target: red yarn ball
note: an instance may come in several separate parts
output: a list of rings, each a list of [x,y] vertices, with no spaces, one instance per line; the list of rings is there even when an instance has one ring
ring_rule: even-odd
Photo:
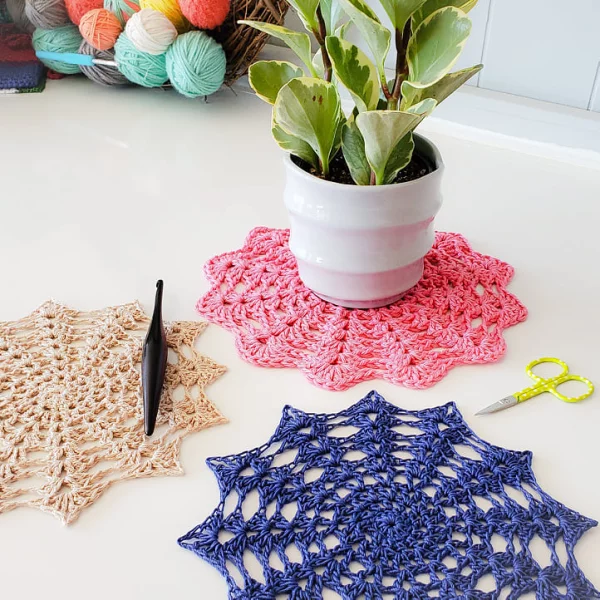
[[[201,29],[214,29],[224,22],[229,12],[230,6],[230,0],[179,0],[180,7],[183,14],[192,24]]]
[[[79,26],[82,17],[91,10],[103,8],[104,0],[65,0],[65,3],[69,17],[75,25]]]

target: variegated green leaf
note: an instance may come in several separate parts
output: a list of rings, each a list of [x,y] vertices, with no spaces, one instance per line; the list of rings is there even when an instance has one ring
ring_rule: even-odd
[[[410,114],[414,114],[418,116],[418,121],[414,124],[413,129],[417,127],[421,122],[426,117],[431,114],[437,105],[437,101],[431,98],[427,98],[408,108],[405,112]]]
[[[329,162],[332,150],[335,145],[339,120],[342,113],[340,100],[336,87],[332,84],[316,78],[301,77],[293,79],[281,88],[274,106],[274,116],[276,123],[289,134],[298,138],[308,143],[318,156],[322,174],[326,176],[329,170]]]
[[[340,113],[338,121],[338,125],[335,136],[333,145],[330,154],[330,162],[338,152],[342,144],[342,136],[343,128],[346,122],[346,118],[343,112],[340,107]]]
[[[323,61],[322,50],[320,47],[315,53],[312,62],[315,72],[313,76],[315,76],[325,80],[325,70]],[[334,72],[332,70],[330,82],[336,84],[337,80]]]
[[[348,166],[352,178],[357,185],[369,185],[370,181],[371,168],[367,160],[365,152],[365,144],[364,139],[354,120],[348,122],[343,126],[342,137],[342,149],[345,161]]]
[[[350,92],[359,110],[363,111],[375,109],[379,98],[379,82],[376,68],[364,53],[357,46],[333,36],[327,36],[326,41],[326,48],[330,58],[337,78]]]
[[[280,147],[287,152],[302,159],[316,169],[319,169],[319,161],[317,155],[308,143],[301,139],[288,133],[276,123],[273,118],[272,125],[272,135]]]
[[[327,35],[333,35],[337,28],[341,12],[341,8],[339,0],[320,0],[320,6],[324,22],[325,22],[326,30]]]
[[[477,4],[478,0],[427,0],[412,16],[413,21],[412,25],[414,31],[419,26],[421,22],[434,12],[442,8],[449,6],[453,6],[467,13]]]
[[[292,63],[285,61],[259,61],[249,66],[249,84],[259,97],[270,104],[274,104],[280,89],[293,78],[305,76],[303,70]]]
[[[412,132],[420,123],[420,122],[434,110],[437,104],[435,99],[427,98],[409,108],[406,112],[417,116],[417,120],[411,125],[411,131],[404,136],[398,143],[392,152],[388,160],[384,176],[384,184],[393,183],[399,171],[406,167],[411,160],[414,148],[414,142]]]
[[[410,17],[426,0],[380,0],[381,4],[388,15],[393,25],[394,29],[402,31],[406,22]]]
[[[388,184],[394,183],[399,171],[405,168],[410,163],[414,148],[414,142],[412,132],[409,132],[400,140],[391,153],[386,166],[383,183]]]
[[[402,97],[401,110],[404,110],[426,98],[431,98],[437,101],[438,105],[484,67],[480,64],[457,72],[447,74],[441,79],[435,83],[427,87],[415,87],[408,81],[404,81],[402,85]]]
[[[379,110],[360,113],[356,118],[356,123],[365,141],[365,153],[370,166],[376,177],[376,184],[384,184],[387,165],[396,147],[403,137],[414,129],[420,120],[420,115],[397,111]]]
[[[347,39],[348,30],[349,30],[352,24],[352,21],[347,21],[338,27],[335,32],[335,36],[341,39]]]
[[[312,32],[319,31],[319,26],[317,16],[317,9],[319,6],[319,0],[288,0],[288,2],[296,11],[307,30]]]
[[[322,51],[320,47],[314,55],[312,60],[312,64],[314,69],[314,75],[324,80],[324,68]]]
[[[464,12],[454,7],[448,7],[436,11],[421,23],[412,36],[408,44],[407,57],[409,68],[409,75],[408,80],[416,87],[427,87],[438,81],[448,73],[457,60],[471,31],[471,22]]]
[[[437,104],[437,101],[431,98],[427,98],[415,104],[408,108],[405,112],[418,115],[424,117],[428,115],[433,111]]]
[[[384,65],[390,46],[391,34],[389,30],[380,23],[378,18],[369,6],[362,0],[339,0],[343,8],[359,31],[371,51],[375,60],[380,77],[385,77]]]
[[[267,33],[272,36],[283,41],[301,60],[307,67],[314,76],[313,70],[310,38],[307,33],[297,32],[281,26],[257,21],[241,20],[237,23],[250,26],[260,31]]]
[[[342,9],[352,18],[352,14],[349,12],[353,9],[361,13],[368,18],[378,23],[381,23],[377,15],[373,10],[368,3],[363,0],[345,0],[347,1],[341,1]],[[352,6],[348,6],[349,3]]]

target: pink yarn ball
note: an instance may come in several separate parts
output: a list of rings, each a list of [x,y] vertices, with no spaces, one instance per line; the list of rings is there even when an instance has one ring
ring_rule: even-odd
[[[69,17],[75,25],[79,26],[82,17],[91,10],[103,8],[103,0],[65,0],[65,3]]]
[[[183,14],[192,24],[201,29],[213,29],[223,24],[230,10],[230,0],[179,0],[179,4]]]

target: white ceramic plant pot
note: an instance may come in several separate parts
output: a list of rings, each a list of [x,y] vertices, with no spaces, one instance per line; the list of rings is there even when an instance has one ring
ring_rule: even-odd
[[[419,281],[423,273],[423,258],[432,246],[434,239],[433,221],[442,203],[440,188],[444,166],[439,152],[435,145],[423,137],[415,135],[415,150],[435,167],[431,173],[410,182],[379,186],[360,186],[339,184],[322,180],[306,172],[295,164],[290,157],[286,157],[286,172],[285,201],[291,224],[290,248],[297,259],[300,277],[306,286],[323,299],[338,305],[354,308],[368,308],[384,306],[396,301]]]

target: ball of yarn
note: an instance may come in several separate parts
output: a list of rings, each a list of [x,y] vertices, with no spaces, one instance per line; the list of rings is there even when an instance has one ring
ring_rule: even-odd
[[[226,58],[222,47],[212,38],[202,31],[192,31],[178,37],[166,52],[166,66],[169,79],[177,91],[188,97],[206,96],[218,90],[223,83],[226,69]]]
[[[65,0],[65,3],[70,20],[76,25],[79,25],[82,17],[91,10],[98,8],[103,8],[103,0]]]
[[[166,54],[153,55],[139,51],[130,41],[126,33],[122,33],[119,37],[115,46],[115,58],[123,75],[132,82],[145,87],[159,87],[165,83],[168,79],[166,68]]]
[[[77,27],[73,25],[67,25],[53,29],[36,29],[33,34],[32,39],[33,48],[37,51],[44,51],[64,53],[77,53],[83,39],[82,38]],[[72,74],[79,73],[79,66],[65,63],[56,60],[42,59],[42,62],[47,66],[57,72],[65,74]]]
[[[65,25],[70,24],[70,19],[68,15],[64,0],[26,0],[25,5],[25,12],[28,18],[36,27],[44,29],[51,29]]]
[[[105,65],[82,66],[79,68],[88,78],[97,83],[108,86],[117,85],[124,85],[129,83],[129,80],[119,71],[117,67]],[[111,61],[115,59],[113,50],[101,51],[94,48],[84,40],[79,49],[79,53],[87,55],[91,55],[95,58]]]
[[[151,54],[163,54],[173,42],[178,35],[175,27],[167,17],[156,10],[145,8],[131,17],[127,23],[125,30],[129,39],[138,50]]]
[[[90,45],[99,50],[108,50],[114,46],[122,30],[121,24],[115,15],[103,8],[90,11],[83,16],[80,22],[79,29],[82,36]]]
[[[179,0],[179,2],[183,15],[194,25],[201,29],[213,29],[223,24],[230,10],[230,0]]]
[[[149,8],[156,10],[164,14],[173,24],[179,33],[189,30],[190,25],[186,18],[182,14],[178,1],[179,0],[140,0],[140,6],[142,9]]]
[[[140,10],[139,0],[104,0],[104,8],[113,13],[120,21],[123,26],[133,14]]]
[[[31,22],[27,16],[25,8],[25,0],[6,0],[6,7],[10,16],[14,24],[21,30],[28,33],[33,33],[35,26]]]

